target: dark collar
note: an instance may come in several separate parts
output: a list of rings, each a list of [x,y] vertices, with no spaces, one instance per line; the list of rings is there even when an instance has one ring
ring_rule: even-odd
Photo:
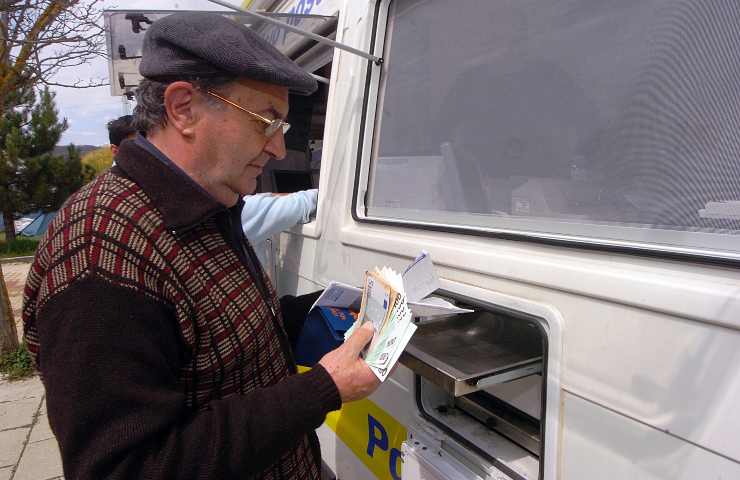
[[[165,225],[168,229],[175,230],[187,229],[201,223],[212,216],[228,209],[215,199],[144,137],[139,135],[135,139],[122,142],[116,157],[116,165],[150,197],[154,205],[163,215]]]

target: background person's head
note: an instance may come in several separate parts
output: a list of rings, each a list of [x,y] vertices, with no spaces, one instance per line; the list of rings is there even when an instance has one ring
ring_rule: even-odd
[[[107,125],[111,151],[114,156],[117,154],[120,145],[123,140],[135,137],[136,133],[136,130],[133,125],[133,115],[125,115],[111,121]]]
[[[285,156],[283,129],[268,124],[286,118],[288,111],[288,92],[311,93],[318,87],[313,78],[251,30],[219,14],[187,12],[170,15],[154,23],[148,30],[145,38],[140,72],[145,77],[138,87],[135,128],[146,133],[147,138],[215,198],[226,206],[232,205],[242,196],[253,192],[262,169],[271,158],[280,159]]]

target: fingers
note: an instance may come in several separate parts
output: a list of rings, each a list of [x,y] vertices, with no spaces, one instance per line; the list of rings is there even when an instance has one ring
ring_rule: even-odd
[[[360,328],[355,331],[346,343],[347,347],[354,357],[359,356],[359,354],[365,346],[369,343],[373,336],[374,330],[372,322],[367,321]]]

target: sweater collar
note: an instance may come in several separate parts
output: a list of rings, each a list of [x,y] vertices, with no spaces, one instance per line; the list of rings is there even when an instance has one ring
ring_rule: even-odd
[[[192,179],[180,168],[143,136],[137,135],[136,139],[123,141],[116,157],[116,165],[150,197],[155,207],[162,213],[165,225],[169,230],[184,230],[203,222],[217,213],[225,211],[227,207],[220,203]]]

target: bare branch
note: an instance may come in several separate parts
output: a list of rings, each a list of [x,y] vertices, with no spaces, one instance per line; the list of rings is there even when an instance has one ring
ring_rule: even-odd
[[[83,66],[96,57],[107,57],[105,46],[105,34],[102,19],[102,0],[0,0],[0,109],[5,108],[7,95],[17,88],[28,87],[38,84],[82,88],[88,88],[106,85],[107,80],[94,78],[69,82],[52,80],[60,70]]]
[[[4,41],[12,44],[19,45],[30,44],[41,45],[45,45],[57,43],[72,43],[84,41],[84,37],[79,36],[75,37],[61,37],[50,39],[38,40],[34,41],[28,40],[14,40],[8,38],[0,37],[0,41]]]
[[[37,39],[38,35],[56,20],[57,16],[62,12],[67,3],[60,0],[58,1],[53,1],[36,20],[33,26],[25,38],[32,41]],[[32,52],[31,44],[24,44],[14,62],[15,71],[23,70],[25,64]],[[3,82],[12,81],[7,75],[2,80]]]
[[[16,27],[13,32],[10,38],[14,39],[18,38],[18,35],[20,31],[21,26],[25,23],[27,16],[25,15],[29,12],[31,5],[31,0],[26,0],[25,5],[20,9],[19,13],[19,17],[16,21]]]
[[[79,80],[73,84],[69,84],[56,82],[47,81],[42,78],[40,81],[41,84],[49,86],[54,86],[70,88],[81,89],[93,88],[111,85],[108,81],[104,79],[100,79],[96,80],[90,79],[85,83]]]

